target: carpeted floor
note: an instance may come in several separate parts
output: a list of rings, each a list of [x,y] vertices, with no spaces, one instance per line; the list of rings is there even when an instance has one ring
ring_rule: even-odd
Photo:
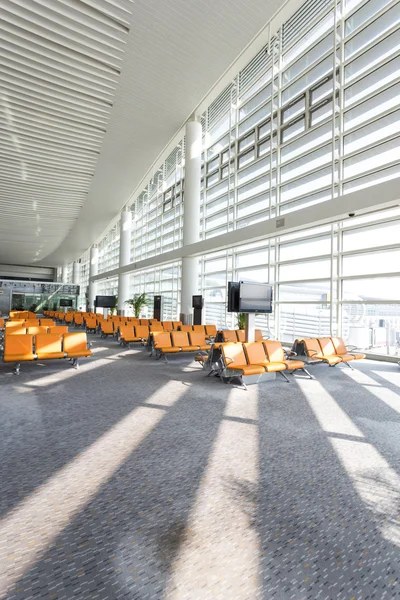
[[[289,385],[280,378],[242,391],[207,377],[189,358],[173,357],[168,365],[154,360],[143,349],[122,350],[115,342],[92,336],[95,354],[76,371],[65,361],[23,364],[20,377],[12,375],[10,366],[0,363],[0,600],[58,599],[242,600],[359,600],[400,598],[400,369],[394,364],[363,361],[355,369],[314,366],[315,381],[296,377]]]

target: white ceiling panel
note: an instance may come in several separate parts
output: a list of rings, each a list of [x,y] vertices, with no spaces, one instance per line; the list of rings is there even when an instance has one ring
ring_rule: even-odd
[[[280,0],[175,0],[16,0],[0,0],[0,261],[18,263],[65,264],[79,257],[98,237],[123,206],[151,164],[216,81],[282,4]],[[32,228],[26,235],[21,235],[21,223]]]
[[[2,0],[0,7],[0,256],[1,262],[28,263],[42,260],[57,248],[74,226],[90,190],[113,105],[124,56],[131,17],[132,2],[125,0],[86,2],[79,0]]]

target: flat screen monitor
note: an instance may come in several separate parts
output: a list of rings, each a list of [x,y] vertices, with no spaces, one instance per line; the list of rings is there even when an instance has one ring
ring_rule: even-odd
[[[96,296],[95,303],[96,308],[115,308],[116,304],[116,296]]]
[[[239,298],[239,312],[248,313],[272,313],[272,286],[269,284],[263,284],[246,282],[240,281]]]
[[[59,307],[72,307],[73,305],[73,300],[71,299],[60,299],[59,305],[61,306]]]
[[[203,296],[201,295],[193,295],[192,298],[192,308],[197,309],[202,309],[204,305],[203,300]]]
[[[239,312],[239,294],[240,282],[228,282],[228,305],[227,312]]]

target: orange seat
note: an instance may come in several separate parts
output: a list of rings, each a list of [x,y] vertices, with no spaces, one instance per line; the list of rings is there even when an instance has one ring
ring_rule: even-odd
[[[182,326],[182,322],[180,321],[174,321],[172,322],[173,330],[180,330],[178,329]]]
[[[91,356],[92,354],[91,350],[87,348],[87,338],[85,332],[76,332],[64,334],[63,338],[64,346],[64,352],[68,358],[77,358],[82,357]]]
[[[243,343],[246,341],[246,337],[245,330],[236,330],[236,333],[237,341]]]
[[[27,331],[27,328],[25,327],[17,326],[19,327],[6,328],[5,331],[5,337],[7,337],[11,335],[25,335]]]
[[[362,353],[353,352],[353,347],[351,346],[347,348],[342,338],[332,337],[331,339],[337,355],[341,357],[343,361],[347,362],[351,360],[358,360],[366,358],[366,355]]]
[[[262,342],[249,342],[243,344],[248,364],[262,365],[266,372],[276,372],[283,371],[287,368],[284,362],[275,361],[273,362],[266,356],[265,349]]]
[[[196,332],[201,333],[205,333],[205,326],[203,325],[193,325],[192,328],[193,331]]]
[[[264,366],[253,364],[248,364],[242,343],[227,343],[221,344],[221,348],[226,368],[229,371],[239,370],[244,375],[262,375],[265,371]]]
[[[171,322],[163,321],[162,324],[163,330],[166,331],[171,331],[173,328],[173,323]]]
[[[217,334],[217,329],[215,325],[205,325],[205,327],[206,335],[210,337],[215,337]]]
[[[103,338],[109,335],[114,335],[114,323],[111,321],[102,321],[100,325],[101,335],[102,339]]]
[[[179,347],[173,347],[172,344],[171,334],[167,332],[155,332],[153,335],[153,344],[156,351],[157,358],[160,358],[162,354],[171,353],[177,353],[181,351]]]
[[[31,326],[27,328],[27,333],[30,334],[36,335],[41,334],[47,334],[48,330],[48,327],[46,326]]]
[[[330,337],[322,337],[318,338],[318,342],[321,348],[322,354],[326,362],[327,362],[331,365],[335,365],[339,362],[342,362],[342,358],[336,354],[335,348]]]
[[[183,325],[181,324],[179,328],[179,331],[182,332],[186,332],[193,331],[193,326],[191,325]]]
[[[142,340],[143,341],[148,339],[149,335],[149,326],[147,325],[139,325],[135,326],[135,335],[138,341]]]
[[[317,338],[304,338],[303,341],[307,352],[307,356],[312,359],[320,360],[330,365],[335,365],[341,362],[341,358],[335,354],[334,351],[332,356],[325,355]],[[331,344],[333,346],[332,341]],[[330,338],[327,339],[330,340]]]
[[[178,332],[171,332],[171,336],[173,347],[179,348],[181,351],[186,352],[197,351],[199,347],[193,346],[189,343],[188,332],[184,331],[180,331]]]
[[[128,324],[130,325],[121,325],[119,329],[120,335],[120,339],[122,342],[129,343],[129,341],[133,341],[134,336],[135,338],[134,332],[134,328],[132,324]]]
[[[210,349],[211,345],[206,343],[206,337],[204,332],[198,332],[192,331],[194,332],[189,332],[188,337],[189,335],[189,341],[191,346],[196,347],[197,350],[201,350],[206,351]]]
[[[224,342],[229,342],[234,343],[238,341],[237,338],[236,331],[234,330],[223,330],[221,331]]]
[[[85,325],[87,330],[94,330],[94,332],[97,328],[97,321],[95,317],[86,317],[85,320]],[[104,322],[103,320],[102,323]]]
[[[280,342],[272,340],[266,340],[262,342],[267,356],[271,363],[283,363],[288,370],[304,369],[304,361],[294,359],[290,361],[285,354],[285,352]]]
[[[40,334],[36,335],[36,354],[38,359],[58,359],[66,357],[62,349],[62,335],[58,333],[48,333],[46,334]]]
[[[163,331],[163,327],[161,323],[157,322],[155,322],[149,326],[149,329],[151,333],[154,332]]]
[[[140,325],[145,326],[149,326],[150,323],[148,322],[151,320],[147,319],[140,319]]]
[[[64,325],[59,325],[61,326],[52,326],[48,328],[48,333],[52,334],[50,333],[57,334],[55,333],[61,334],[68,333],[68,326]]]
[[[13,335],[5,337],[4,354],[4,362],[10,362],[31,361],[35,359],[35,355],[33,351],[33,335],[29,334],[22,335]]]
[[[254,336],[255,341],[262,341],[263,339],[263,335],[261,330],[259,329],[255,329],[255,338]]]

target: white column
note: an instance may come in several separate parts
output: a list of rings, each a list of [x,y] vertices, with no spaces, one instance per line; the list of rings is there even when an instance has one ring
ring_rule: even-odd
[[[95,298],[97,294],[97,282],[91,282],[90,278],[98,274],[98,246],[92,246],[90,250],[89,276],[89,285],[88,306],[88,311],[94,311],[94,304]]]
[[[60,280],[60,282],[66,283],[66,277],[67,269],[65,266],[61,267]]]
[[[72,283],[75,285],[79,285],[80,279],[80,263],[77,261],[76,260],[73,264],[73,274]]]
[[[120,230],[119,264],[120,268],[130,263],[131,236],[132,220],[132,214],[130,210],[125,210],[121,213]],[[123,315],[125,314],[127,308],[124,302],[129,299],[129,281],[130,275],[126,273],[123,274],[119,274],[118,279],[118,314]]]
[[[183,246],[198,242],[200,238],[200,195],[201,173],[201,156],[202,134],[201,122],[193,121],[188,121],[186,125],[185,181],[184,188],[184,213],[183,236]],[[181,305],[181,317],[185,323],[191,323],[193,311],[192,306],[192,296],[198,293],[199,261],[198,257],[184,257],[182,262]]]

